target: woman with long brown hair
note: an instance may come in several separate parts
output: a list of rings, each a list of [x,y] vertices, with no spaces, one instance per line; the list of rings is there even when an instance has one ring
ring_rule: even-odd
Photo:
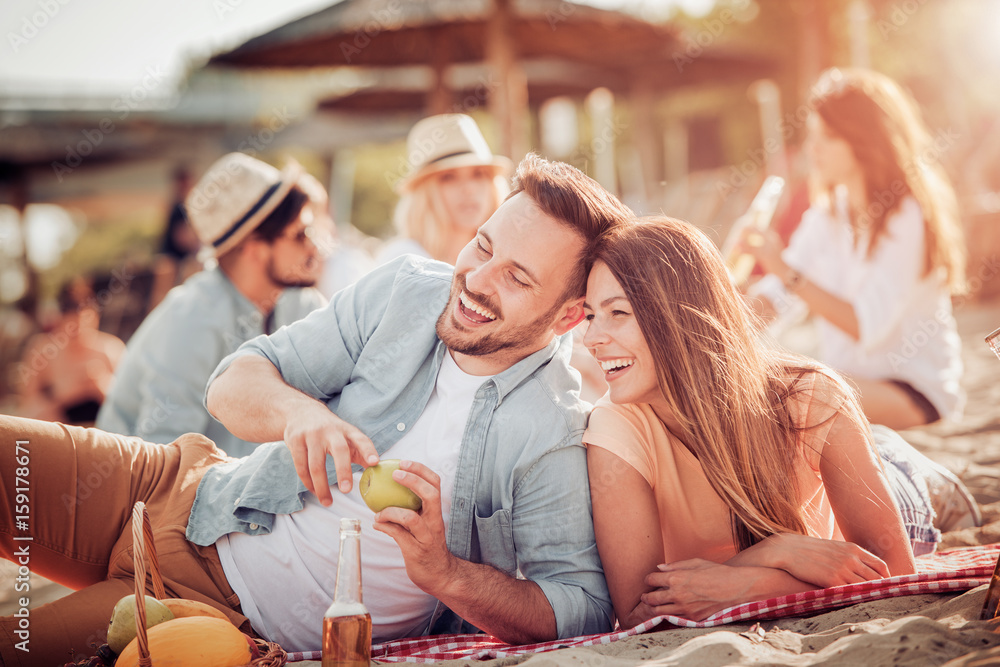
[[[772,232],[743,245],[769,274],[750,289],[779,311],[801,302],[817,317],[821,360],[848,376],[858,389],[866,416],[873,422],[900,429],[961,415],[962,405],[960,344],[949,298],[963,289],[965,280],[965,247],[953,191],[939,161],[946,146],[934,144],[911,98],[893,81],[880,73],[859,69],[832,69],[823,74],[809,103],[806,146],[815,193],[814,201],[784,251],[778,235]]]
[[[870,428],[853,391],[837,373],[819,363],[760,345],[754,317],[729,278],[721,256],[709,239],[690,224],[668,218],[650,218],[613,230],[601,240],[587,289],[585,345],[602,365],[610,390],[595,406],[585,435],[597,543],[620,626],[629,627],[664,613],[699,620],[734,604],[812,589],[915,572],[914,555],[932,551],[939,540],[922,467],[930,463],[888,428]]]

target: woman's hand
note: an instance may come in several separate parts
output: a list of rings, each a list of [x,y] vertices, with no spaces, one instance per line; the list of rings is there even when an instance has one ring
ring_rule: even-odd
[[[756,565],[781,569],[801,581],[823,588],[883,578],[890,576],[889,569],[884,561],[853,542],[823,539],[799,534],[786,533],[773,535],[743,551],[727,562],[731,565]]]
[[[658,570],[646,576],[645,583],[655,589],[641,595],[641,601],[651,612],[647,618],[663,615],[672,615],[696,621],[702,620],[717,612],[741,603],[759,599],[754,586],[760,580],[749,571],[756,568],[735,567],[700,559],[691,559],[673,563],[659,565]]]
[[[743,251],[753,256],[766,272],[782,277],[787,273],[788,268],[781,256],[784,246],[779,234],[772,229],[761,231],[748,227],[740,237],[739,246]]]

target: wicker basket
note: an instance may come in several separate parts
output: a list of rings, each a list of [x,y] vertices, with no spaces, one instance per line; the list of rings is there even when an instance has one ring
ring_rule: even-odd
[[[133,551],[136,604],[136,617],[139,660],[140,667],[153,667],[149,652],[146,625],[146,611],[144,602],[146,577],[146,558],[148,557],[154,596],[158,599],[167,598],[159,568],[149,515],[143,502],[138,501],[133,508]],[[244,667],[280,667],[287,662],[287,654],[278,644],[259,639],[253,639],[262,655]]]

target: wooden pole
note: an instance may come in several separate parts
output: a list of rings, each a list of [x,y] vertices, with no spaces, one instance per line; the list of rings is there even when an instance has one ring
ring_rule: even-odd
[[[432,39],[431,65],[433,72],[433,81],[428,92],[426,111],[427,115],[435,115],[454,111],[454,105],[453,94],[446,79],[448,68],[450,64],[450,54],[447,41],[440,33]]]
[[[656,207],[660,180],[659,168],[660,158],[659,151],[663,141],[656,128],[654,104],[654,91],[650,82],[651,78],[641,70],[637,70],[631,82],[630,99],[634,117],[634,137],[635,147],[638,153],[642,172],[643,194],[645,200],[645,208],[651,210]]]
[[[853,67],[867,68],[871,65],[869,31],[869,26],[872,16],[872,12],[867,0],[852,0],[847,10],[851,63]]]
[[[489,93],[488,107],[498,127],[498,152],[517,162],[528,152],[526,127],[529,113],[526,76],[516,59],[517,55],[514,49],[512,11],[509,0],[494,0],[494,9],[487,22],[487,36],[486,50],[488,62],[500,84]]]
[[[823,70],[831,66],[830,41],[829,27],[831,16],[826,0],[802,0],[799,16],[800,20],[799,41],[801,52],[800,59],[800,74],[801,100],[809,99],[809,92]]]

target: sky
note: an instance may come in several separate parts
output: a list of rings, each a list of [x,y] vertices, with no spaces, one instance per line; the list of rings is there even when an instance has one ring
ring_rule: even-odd
[[[0,95],[35,94],[120,95],[134,86],[154,82],[167,97],[169,88],[192,62],[202,61],[213,53],[234,46],[259,33],[330,4],[331,0],[48,0],[4,0],[0,5]]]
[[[187,67],[204,61],[209,55],[237,46],[248,39],[294,19],[333,4],[337,0],[1,0],[0,13],[0,96],[40,95],[104,97],[122,95],[139,85],[152,96],[168,97]],[[700,14],[712,6],[715,0],[583,0],[591,4],[613,9],[625,5],[659,11],[675,5]]]

